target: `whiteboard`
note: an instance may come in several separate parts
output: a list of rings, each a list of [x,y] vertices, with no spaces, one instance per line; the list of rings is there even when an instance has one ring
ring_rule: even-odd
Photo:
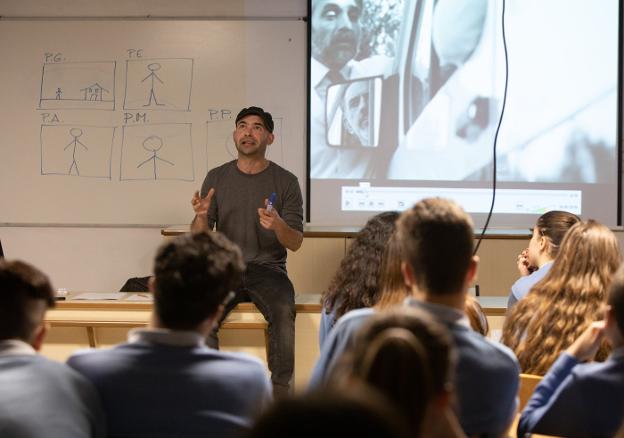
[[[293,20],[192,21],[73,20],[65,21],[0,21],[0,97],[0,224],[163,225],[188,223],[193,216],[190,201],[193,191],[199,189],[207,171],[237,156],[231,137],[236,113],[244,106],[261,106],[274,115],[276,140],[268,149],[268,158],[295,173],[305,194],[306,46],[306,22]]]

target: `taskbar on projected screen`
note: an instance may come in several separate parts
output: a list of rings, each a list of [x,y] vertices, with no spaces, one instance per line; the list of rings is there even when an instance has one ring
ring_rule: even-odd
[[[487,213],[490,209],[492,197],[492,190],[487,188],[429,187],[396,187],[372,186],[368,183],[361,183],[356,186],[342,186],[340,203],[342,212],[375,212],[391,210],[397,210],[402,211],[422,199],[430,197],[437,197],[453,199],[466,211],[472,213]],[[501,188],[496,190],[496,198],[495,213],[519,214],[542,214],[551,210],[563,210],[580,215],[582,206],[582,190],[519,189],[507,189]]]

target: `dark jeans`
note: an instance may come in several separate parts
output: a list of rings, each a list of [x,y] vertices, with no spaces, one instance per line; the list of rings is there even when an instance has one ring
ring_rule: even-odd
[[[294,350],[295,316],[294,287],[285,273],[259,265],[249,263],[243,277],[243,284],[236,292],[234,299],[228,303],[218,326],[238,303],[252,301],[268,322],[269,349],[268,354],[268,364],[274,389],[275,396],[287,395],[294,370]],[[209,346],[218,349],[217,328],[211,334],[206,341]]]

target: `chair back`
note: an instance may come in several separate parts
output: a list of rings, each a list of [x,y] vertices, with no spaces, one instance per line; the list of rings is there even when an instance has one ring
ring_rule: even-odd
[[[519,400],[519,412],[521,412],[530,398],[535,388],[539,383],[542,380],[543,376],[528,374],[524,374],[520,373],[520,381],[518,394]]]

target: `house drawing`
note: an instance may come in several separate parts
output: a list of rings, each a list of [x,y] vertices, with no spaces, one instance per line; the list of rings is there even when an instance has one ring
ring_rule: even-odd
[[[88,101],[103,101],[103,92],[107,92],[109,91],[97,83],[92,84],[80,90],[83,94],[83,100]]]

